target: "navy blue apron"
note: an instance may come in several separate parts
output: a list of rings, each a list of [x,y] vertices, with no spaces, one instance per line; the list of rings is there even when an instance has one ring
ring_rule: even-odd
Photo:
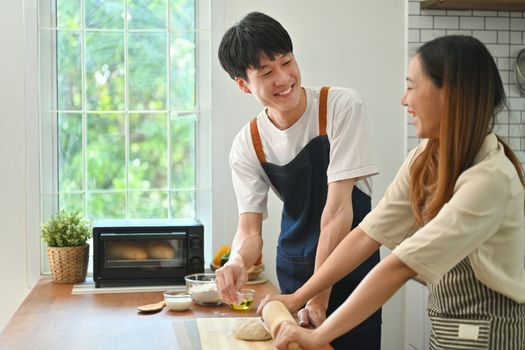
[[[312,276],[315,266],[315,255],[320,233],[320,223],[327,196],[327,170],[329,162],[330,145],[326,135],[327,87],[323,87],[321,91],[319,110],[320,135],[310,141],[293,160],[284,166],[280,166],[266,162],[255,117],[251,123],[251,131],[254,148],[266,174],[283,201],[281,230],[278,240],[276,264],[280,289],[283,294],[293,293]],[[381,310],[379,310],[353,330],[332,342],[332,346],[337,349],[379,350],[381,341]],[[351,273],[334,285],[331,292],[327,314],[329,315],[342,304],[365,276],[379,261],[379,251],[376,252]],[[371,209],[371,198],[355,186],[352,193],[353,217],[352,228],[356,227]]]

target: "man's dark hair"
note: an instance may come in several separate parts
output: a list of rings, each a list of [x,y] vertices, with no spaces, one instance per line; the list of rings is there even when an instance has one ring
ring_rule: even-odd
[[[291,39],[288,33],[280,23],[271,17],[259,12],[252,12],[248,14],[239,22],[226,31],[221,41],[218,52],[219,61],[224,70],[229,74],[232,79],[238,77],[247,80],[246,69],[251,68],[256,69],[260,67],[259,61],[262,54],[273,60],[277,54],[287,54],[293,52],[293,47]]]

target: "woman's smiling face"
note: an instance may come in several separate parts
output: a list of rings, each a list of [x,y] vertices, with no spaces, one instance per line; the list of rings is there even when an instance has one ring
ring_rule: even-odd
[[[401,100],[402,105],[406,106],[409,114],[413,119],[413,123],[416,129],[418,138],[438,138],[440,130],[441,114],[443,106],[443,93],[441,88],[437,87],[423,69],[420,57],[416,55],[411,60],[408,67],[407,78],[407,89]]]

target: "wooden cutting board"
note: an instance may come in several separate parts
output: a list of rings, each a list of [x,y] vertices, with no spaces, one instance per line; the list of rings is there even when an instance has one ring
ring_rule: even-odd
[[[202,350],[275,350],[274,344],[273,340],[261,341],[245,341],[236,339],[233,333],[233,329],[235,322],[240,318],[197,318],[197,325],[202,348]]]

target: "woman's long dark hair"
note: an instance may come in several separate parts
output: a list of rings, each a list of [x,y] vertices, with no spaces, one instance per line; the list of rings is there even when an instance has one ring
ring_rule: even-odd
[[[488,133],[492,132],[496,114],[507,104],[502,81],[493,58],[485,46],[475,38],[468,36],[445,36],[430,41],[421,46],[417,52],[424,72],[438,88],[442,88],[445,97],[441,117],[439,139],[430,139],[423,152],[416,157],[410,168],[410,192],[412,199],[412,210],[420,227],[436,216],[442,207],[452,196],[456,181],[462,172],[471,167]],[[519,160],[505,142],[498,138],[504,148],[505,154],[513,163],[523,185],[525,186],[523,171]]]

